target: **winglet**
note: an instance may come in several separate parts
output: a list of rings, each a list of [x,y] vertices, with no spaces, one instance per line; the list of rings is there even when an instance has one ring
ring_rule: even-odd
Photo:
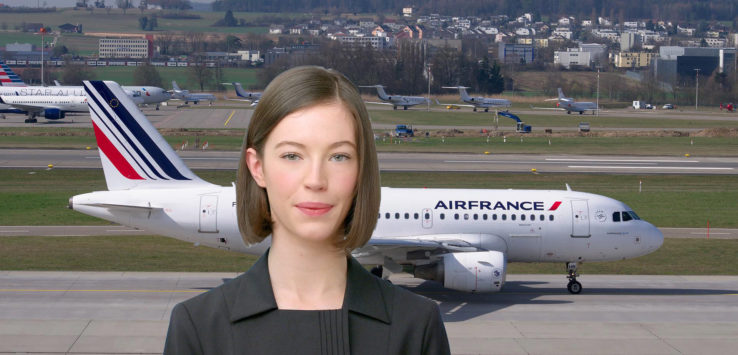
[[[169,188],[198,185],[206,186],[211,184],[202,180],[193,173],[189,169],[143,114],[136,105],[117,83],[110,81],[84,81],[93,128],[97,142],[107,185],[109,190],[123,190],[154,187]]]

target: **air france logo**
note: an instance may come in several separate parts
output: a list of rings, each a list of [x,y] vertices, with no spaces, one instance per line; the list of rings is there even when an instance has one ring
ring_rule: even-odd
[[[472,200],[463,201],[461,200],[451,200],[447,201],[439,200],[433,209],[455,210],[465,210],[478,209],[483,210],[524,211],[541,211],[546,210],[544,201],[494,201]],[[558,209],[561,204],[561,201],[555,201],[548,209],[548,211],[554,211]]]

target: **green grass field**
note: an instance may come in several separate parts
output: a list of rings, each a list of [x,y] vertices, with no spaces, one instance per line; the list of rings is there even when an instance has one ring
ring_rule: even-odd
[[[141,15],[140,9],[129,9],[125,15],[120,9],[102,10],[97,8],[92,12],[67,8],[55,12],[41,13],[0,13],[0,24],[5,23],[10,31],[24,23],[42,23],[46,26],[51,27],[53,31],[58,31],[58,26],[67,23],[82,24],[84,32],[144,33],[140,30],[138,19]],[[203,32],[210,32],[222,34],[231,33],[246,33],[250,32],[263,33],[269,32],[267,27],[212,27],[211,25],[224,17],[224,12],[198,12],[194,11],[189,13],[200,15],[201,19],[174,19],[158,18],[158,26],[155,32],[164,31]],[[248,23],[265,14],[259,13],[233,12],[236,19],[244,18]],[[280,14],[280,16],[291,16],[295,17],[304,16],[304,14]],[[143,15],[150,16],[155,11],[146,11]]]
[[[191,78],[187,68],[167,67],[156,67],[157,70],[162,79],[165,89],[171,89],[171,84],[172,80],[176,80],[179,86],[184,89],[188,89],[194,92],[199,91],[199,88],[194,80]],[[133,85],[133,73],[136,67],[94,67],[95,79],[102,80],[112,80],[117,82],[121,85]],[[256,77],[257,73],[256,69],[227,68],[223,68],[224,78],[225,82],[240,82],[246,88],[257,83]],[[226,86],[226,89],[233,91],[231,87]]]
[[[601,194],[625,202],[643,218],[659,227],[706,227],[708,219],[712,228],[738,228],[738,221],[735,217],[736,205],[738,198],[738,179],[732,176],[693,176],[658,175],[648,176],[625,175],[545,174],[449,173],[387,173],[382,173],[382,186],[398,187],[461,188],[496,189],[564,189],[567,182],[574,190]],[[104,224],[108,222],[90,217],[66,208],[69,198],[73,195],[106,189],[102,170],[92,169],[0,169],[0,201],[10,201],[12,207],[0,214],[0,225],[71,225]],[[205,180],[221,185],[228,185],[237,178],[235,170],[223,171],[201,170],[195,172]],[[642,193],[638,192],[639,181],[643,181]]]
[[[96,236],[88,237],[0,237],[0,270],[58,270],[81,271],[171,271],[194,272],[244,272],[257,260],[255,256],[204,247],[196,247],[189,243],[165,237],[151,236]],[[667,239],[658,251],[639,258],[622,261],[585,264],[579,268],[583,274],[622,274],[689,275],[738,275],[738,240]],[[564,274],[563,263],[510,263],[507,268],[509,274],[560,274]]]

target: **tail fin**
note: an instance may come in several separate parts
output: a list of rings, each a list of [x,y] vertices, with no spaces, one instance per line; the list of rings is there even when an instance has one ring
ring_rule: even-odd
[[[561,101],[561,99],[565,99],[566,98],[561,88],[558,88],[558,97]]]
[[[459,87],[459,91],[462,101],[471,101],[472,99],[468,94],[466,90],[466,87],[460,86]]]
[[[175,80],[172,81],[172,86],[173,90],[180,91],[181,91],[180,87],[177,84]]]
[[[7,66],[4,61],[0,61],[0,86],[11,86],[22,87],[26,86],[22,79]]]
[[[109,190],[123,190],[154,187],[169,188],[198,185],[206,186],[210,184],[202,180],[192,173],[171,147],[151,124],[130,98],[117,83],[110,81],[83,81],[88,100],[88,104],[107,185]]]
[[[249,100],[260,99],[261,95],[260,93],[248,92],[244,90],[240,82],[233,82],[234,87],[237,95],[238,96]]]
[[[378,97],[383,100],[387,100],[389,99],[388,96],[384,90],[382,85],[375,85],[376,90],[377,88]]]

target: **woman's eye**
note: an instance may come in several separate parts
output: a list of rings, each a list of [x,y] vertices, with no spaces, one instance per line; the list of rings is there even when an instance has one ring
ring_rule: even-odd
[[[331,160],[340,162],[345,161],[350,159],[350,156],[346,154],[334,154],[331,158]]]
[[[299,156],[297,154],[293,153],[287,153],[280,156],[284,159],[289,160],[298,160],[299,158]]]

